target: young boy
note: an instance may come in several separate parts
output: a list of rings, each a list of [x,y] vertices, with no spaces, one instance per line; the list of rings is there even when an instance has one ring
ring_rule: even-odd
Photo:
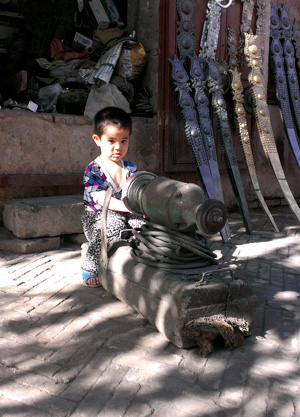
[[[122,189],[126,180],[137,171],[136,166],[130,162],[123,160],[128,150],[130,136],[132,129],[132,124],[131,117],[122,109],[115,107],[106,107],[98,112],[94,118],[94,133],[92,137],[101,152],[99,156],[87,166],[84,176],[84,184],[85,188],[84,195],[85,212],[82,217],[83,229],[88,242],[88,247],[85,259],[82,264],[82,284],[91,287],[97,287],[101,285],[98,278],[99,263],[99,259],[101,248],[101,230],[102,208],[106,190],[111,186],[113,190],[107,214],[107,241],[111,242],[119,237],[121,230],[140,227],[144,222],[142,218],[129,212],[122,200]]]

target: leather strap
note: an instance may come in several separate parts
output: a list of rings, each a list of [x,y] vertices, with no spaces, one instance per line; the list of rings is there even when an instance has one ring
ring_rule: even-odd
[[[102,217],[101,221],[102,221],[101,227],[102,225],[101,232],[101,251],[100,255],[99,264],[101,266],[102,270],[106,271],[108,266],[107,244],[107,213],[112,193],[112,187],[109,187],[106,191],[103,205],[102,210]]]
[[[177,0],[177,10],[180,17],[180,22],[178,22],[177,41],[180,58],[169,59],[172,68],[171,75],[172,82],[175,90],[178,94],[178,102],[184,122],[186,137],[191,150],[202,186],[209,198],[224,201],[216,154],[215,146],[209,114],[208,101],[205,92],[200,99],[198,86],[196,80],[196,76],[197,69],[192,65],[190,65],[190,75],[186,71],[184,58],[190,57],[195,48],[194,26],[191,21],[195,13],[196,6],[194,1],[190,0]],[[196,106],[199,114],[200,102],[205,96],[206,100],[201,113],[205,112],[207,119],[205,126],[205,130],[203,130],[204,121],[197,118]],[[220,233],[224,242],[228,242],[231,236],[228,223],[227,221]],[[192,86],[195,90],[195,99],[192,95]],[[208,143],[206,131],[209,130],[209,143]],[[191,64],[191,59],[188,60]]]
[[[223,98],[222,81],[216,63],[213,59],[208,59],[206,63],[208,74],[208,84],[209,90],[212,95],[212,103],[217,119],[219,137],[221,142],[222,149],[224,153],[227,169],[234,193],[236,197],[245,228],[247,233],[252,234],[252,229],[249,211],[237,162],[236,159],[232,140],[231,131],[228,120],[225,98]]]
[[[184,58],[189,54],[194,53],[196,44],[195,37],[195,26],[192,20],[195,14],[196,9],[196,5],[194,0],[177,0],[177,11],[180,18],[177,24],[177,46],[179,51],[179,55],[180,59]]]
[[[251,28],[252,19],[253,19],[254,4],[254,0],[241,0],[243,4],[242,13],[241,23],[240,27],[241,33],[242,34],[245,32],[249,32]],[[244,53],[244,36],[240,36],[239,41],[238,56],[240,65],[245,65],[246,63]]]
[[[260,50],[257,37],[251,34],[244,33],[245,39],[245,54],[250,70],[248,78],[251,88],[254,108],[260,139],[262,143],[264,151],[272,167],[279,184],[286,199],[291,209],[300,223],[300,210],[293,196],[284,174],[277,150],[273,132],[272,129],[269,109],[266,100],[266,96],[262,73],[261,70],[261,63]]]
[[[293,117],[298,135],[300,137],[300,94],[299,87],[298,76],[296,68],[295,51],[293,44],[293,30],[289,15],[289,10],[286,6],[282,5],[278,10],[280,20],[281,24],[281,40],[283,47],[283,52],[285,64],[286,72],[286,76],[288,87],[289,95],[292,111]],[[292,149],[296,158],[299,168],[300,166],[300,148],[298,142],[295,143],[297,144],[293,144]]]
[[[200,58],[204,59],[207,84],[209,88],[209,92],[212,96],[212,105],[215,111],[218,127],[218,131],[221,144],[224,153],[226,166],[233,190],[236,197],[246,231],[250,234],[252,233],[252,227],[247,202],[245,196],[241,179],[235,155],[227,113],[225,100],[223,97],[222,80],[215,58],[215,53],[218,42],[220,29],[221,7],[213,0],[209,0],[207,7],[207,18],[204,25],[200,46],[201,50],[199,54]]]
[[[271,39],[270,48],[273,62],[277,96],[280,108],[284,126],[290,145],[299,167],[300,169],[300,149],[296,135],[293,122],[293,118],[289,100],[288,84],[290,84],[290,92],[292,89],[291,100],[294,105],[294,110],[298,110],[300,113],[300,104],[296,103],[300,100],[299,92],[296,85],[297,74],[293,68],[288,69],[288,81],[286,76],[284,63],[283,50],[280,38],[282,37],[281,32],[281,23],[279,17],[279,8],[272,5],[271,10],[271,31],[270,29]],[[287,46],[285,40],[286,49],[291,50],[290,46]],[[297,120],[298,115],[295,115]],[[299,126],[299,133],[300,131],[300,124]],[[299,123],[300,121],[300,115],[299,117]]]
[[[265,14],[266,6],[266,0],[257,0],[256,7],[256,34],[258,38],[258,44],[260,48],[261,52],[261,69],[263,73],[264,53],[265,39],[266,31],[266,27],[268,23],[266,20],[266,12]]]
[[[256,172],[254,160],[252,151],[250,138],[247,126],[246,114],[244,106],[243,84],[242,83],[241,74],[237,67],[237,42],[234,27],[228,27],[228,42],[229,62],[231,78],[232,79],[231,88],[234,103],[235,123],[239,135],[239,139],[243,152],[253,187],[260,202],[275,231],[280,232],[266,203],[260,188]]]
[[[202,35],[200,45],[201,50],[200,55],[204,58],[215,58],[215,52],[217,48],[220,30],[221,8],[215,0],[208,0],[207,7],[206,16],[206,20],[204,23]]]
[[[219,171],[212,124],[210,119],[209,110],[209,102],[205,91],[206,89],[206,79],[204,71],[204,60],[195,54],[187,56],[186,59],[189,63],[189,71],[191,83],[194,90],[194,99],[198,115],[199,126],[202,137],[202,141],[208,164],[212,177],[213,187],[209,187],[207,191],[209,198],[220,200],[224,203],[224,200],[220,175]],[[231,235],[228,223],[227,221],[221,232],[224,243],[230,239]]]

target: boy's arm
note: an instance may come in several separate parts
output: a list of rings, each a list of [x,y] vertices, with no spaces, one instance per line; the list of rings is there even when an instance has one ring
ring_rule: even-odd
[[[111,197],[109,205],[109,210],[123,212],[130,212],[125,205],[122,200],[120,200],[114,197]],[[94,201],[98,203],[99,205],[103,206],[104,202],[105,195],[106,191],[102,190],[104,191],[97,191],[93,193],[92,192]]]

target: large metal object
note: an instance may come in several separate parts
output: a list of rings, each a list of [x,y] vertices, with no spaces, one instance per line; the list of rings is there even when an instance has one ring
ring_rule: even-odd
[[[137,311],[179,348],[186,348],[198,345],[203,357],[213,351],[213,342],[218,335],[222,337],[227,347],[232,348],[244,345],[244,336],[251,334],[251,326],[255,312],[259,303],[250,286],[242,280],[232,276],[228,268],[205,267],[195,275],[187,277],[184,273],[178,274],[162,271],[139,262],[131,256],[131,248],[120,241],[114,245],[109,253],[109,262],[107,270],[100,269],[99,280],[104,288]]]
[[[127,208],[132,212],[138,215],[143,215],[150,219],[150,222],[159,224],[180,232],[190,232],[198,230],[201,234],[210,235],[218,233],[224,226],[227,219],[227,211],[225,206],[221,201],[207,198],[203,190],[195,184],[182,182],[163,177],[158,177],[153,173],[144,171],[140,171],[132,175],[126,182],[123,192],[123,200]]]
[[[195,231],[210,234],[217,233],[224,225],[227,217],[225,205],[217,200],[208,200],[203,190],[195,184],[188,184],[162,177],[157,177],[154,173],[141,171],[134,174],[128,179],[123,190],[123,200],[128,209],[134,213],[146,216],[156,224],[153,231],[151,226],[146,231],[142,228],[133,230],[133,235],[128,242],[122,240],[110,245],[107,259],[102,248],[99,263],[99,280],[104,288],[140,313],[173,343],[180,348],[185,348],[198,345],[203,356],[207,356],[213,349],[213,341],[218,335],[222,336],[227,347],[232,348],[244,345],[244,337],[251,333],[251,325],[258,301],[251,288],[241,280],[235,277],[230,267],[218,268],[218,262],[214,262],[215,255],[196,235]],[[153,252],[147,251],[146,259],[132,255],[146,248],[151,250],[154,244],[158,250],[153,258]],[[144,231],[148,239],[140,238]],[[109,195],[105,205],[109,204]],[[189,253],[190,245],[194,249]],[[185,264],[180,262],[183,256]],[[195,255],[201,256],[195,260]]]
[[[195,102],[190,95],[189,75],[184,71],[183,60],[174,57],[173,67],[178,68],[175,62],[179,62],[182,67],[176,76],[180,75],[178,90],[183,97],[182,110],[185,119],[187,136],[200,174],[201,181],[205,182],[205,190],[194,184],[189,184],[157,176],[150,172],[137,172],[128,179],[123,190],[123,200],[127,208],[135,214],[145,216],[157,230],[134,229],[132,237],[127,244],[122,241],[115,242],[109,249],[107,266],[100,261],[99,280],[104,288],[140,313],[172,342],[177,346],[184,348],[198,345],[204,357],[213,350],[213,340],[220,334],[223,338],[227,347],[232,348],[243,345],[245,336],[250,334],[251,325],[258,301],[251,288],[241,280],[235,277],[231,268],[219,268],[212,258],[215,253],[208,253],[207,249],[199,239],[199,234],[214,235],[223,229],[227,219],[226,206],[218,199],[207,199],[212,195],[217,195],[209,160],[209,145],[203,142],[196,115]],[[193,1],[178,1],[187,19],[179,28],[179,38],[181,42],[181,55],[194,49],[192,28],[188,22],[193,13]],[[191,262],[195,257],[196,252],[200,252],[200,265],[190,271],[186,271],[177,261],[192,243],[197,250],[186,258]],[[157,238],[158,251],[154,258],[149,252],[150,262],[141,261],[140,257],[131,255],[134,250],[143,251],[144,247],[151,249]],[[190,61],[190,75],[196,83],[198,75]],[[166,262],[166,253],[173,269],[168,264],[164,270],[161,265]],[[136,238],[144,232],[148,236],[148,240]],[[164,228],[169,229],[170,237],[166,237]],[[186,239],[194,237],[195,241],[191,242]],[[208,263],[201,261],[201,256],[205,261],[208,257]],[[207,190],[214,190],[210,196]],[[248,229],[252,229],[248,218],[249,225]],[[210,33],[214,31],[213,24]]]

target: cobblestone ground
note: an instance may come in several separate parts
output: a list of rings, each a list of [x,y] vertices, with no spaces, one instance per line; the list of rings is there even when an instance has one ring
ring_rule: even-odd
[[[211,246],[222,258],[224,265],[237,265],[236,275],[249,283],[261,301],[253,325],[253,335],[245,340],[245,346],[230,351],[219,345],[206,359],[200,356],[197,348],[179,349],[153,328],[142,316],[100,288],[88,289],[81,286],[79,281],[80,259],[80,247],[63,245],[61,249],[51,252],[24,255],[2,252],[0,256],[0,301],[1,317],[0,346],[0,416],[20,416],[55,417],[64,416],[189,417],[262,416],[283,417],[300,416],[299,320],[300,316],[299,281],[300,275],[300,227],[288,209],[272,210],[281,231],[278,235],[273,233],[266,217],[260,213],[252,214],[254,235],[246,235],[239,215],[235,212],[229,217],[233,239],[225,246],[217,235],[211,241]]]

